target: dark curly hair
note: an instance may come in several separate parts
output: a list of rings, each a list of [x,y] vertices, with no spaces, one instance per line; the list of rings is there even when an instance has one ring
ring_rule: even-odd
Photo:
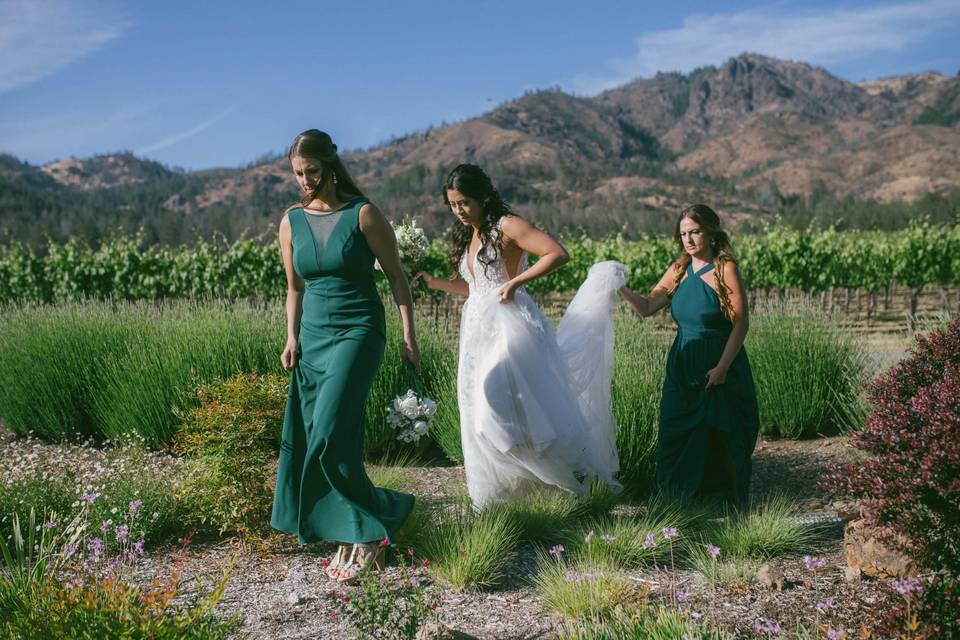
[[[714,255],[713,261],[715,265],[714,275],[721,309],[725,316],[732,322],[735,318],[730,298],[730,289],[724,280],[723,267],[726,262],[737,263],[729,236],[722,228],[719,216],[712,208],[704,204],[694,204],[683,209],[676,222],[674,236],[679,252],[678,257],[674,264],[674,280],[669,295],[673,295],[683,278],[691,258],[685,249],[680,234],[680,224],[684,218],[689,218],[698,224],[709,243]]]
[[[481,244],[477,259],[482,262],[485,274],[488,268],[499,256],[503,249],[501,232],[497,223],[504,215],[515,215],[494,186],[490,178],[479,166],[471,164],[460,164],[451,171],[444,184],[442,192],[445,205],[450,206],[447,190],[455,190],[481,203],[483,217],[479,229]],[[450,248],[449,261],[453,278],[457,277],[461,258],[468,249],[473,235],[473,227],[457,223],[450,231]],[[492,247],[494,251],[487,251]]]

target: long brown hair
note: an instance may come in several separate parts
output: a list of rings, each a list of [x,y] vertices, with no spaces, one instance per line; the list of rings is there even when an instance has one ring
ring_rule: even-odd
[[[308,205],[315,199],[330,180],[335,181],[335,190],[337,199],[342,203],[360,197],[365,197],[348,172],[337,153],[337,146],[328,134],[316,129],[311,129],[298,134],[291,145],[288,154],[288,159],[292,161],[294,157],[299,157],[320,163],[321,169],[321,176],[316,185],[301,198],[299,204],[304,207]]]
[[[451,171],[443,185],[443,197],[445,204],[449,206],[448,190],[455,190],[478,201],[482,205],[483,217],[478,231],[481,241],[481,246],[477,258],[483,266],[485,273],[502,251],[502,233],[497,222],[505,215],[514,215],[510,208],[502,198],[489,177],[479,166],[471,164],[460,164]],[[470,245],[473,234],[473,227],[457,223],[451,228],[449,261],[453,277],[457,276],[461,258]],[[487,254],[490,247],[494,250]]]
[[[732,323],[735,316],[730,299],[731,290],[725,283],[723,274],[725,262],[737,263],[728,234],[721,227],[720,218],[712,208],[704,204],[694,204],[683,209],[676,222],[674,238],[679,250],[678,258],[674,263],[674,279],[672,287],[668,294],[672,296],[683,279],[687,268],[691,261],[691,257],[685,249],[680,234],[680,224],[686,217],[697,223],[710,245],[713,254],[714,274],[721,311]]]

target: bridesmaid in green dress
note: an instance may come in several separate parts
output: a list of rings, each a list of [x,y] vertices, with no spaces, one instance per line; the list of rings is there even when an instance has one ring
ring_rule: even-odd
[[[660,410],[657,450],[657,484],[661,490],[687,497],[716,494],[739,508],[748,506],[752,456],[759,428],[757,401],[750,365],[743,343],[748,329],[748,309],[744,289],[728,237],[721,227],[719,217],[709,206],[699,204],[683,209],[674,233],[680,254],[648,296],[642,296],[624,286],[620,291],[625,299],[641,316],[649,316],[669,303],[678,331],[668,357]]]
[[[304,193],[300,205],[288,209],[279,227],[279,241],[287,278],[287,341],[281,357],[282,366],[291,373],[281,441],[279,464],[271,522],[277,530],[296,534],[301,543],[329,540],[341,543],[326,571],[330,577],[342,581],[354,579],[359,572],[381,563],[382,540],[390,541],[413,509],[413,495],[373,487],[362,464],[364,405],[386,348],[384,309],[374,283],[374,259],[378,259],[387,277],[402,319],[404,338],[403,356],[418,369],[420,357],[414,329],[412,297],[401,264],[392,227],[378,209],[366,200],[343,165],[328,134],[314,129],[299,134],[288,151],[296,181]]]

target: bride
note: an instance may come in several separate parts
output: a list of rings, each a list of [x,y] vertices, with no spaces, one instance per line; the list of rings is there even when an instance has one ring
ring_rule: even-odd
[[[505,501],[551,486],[566,490],[585,498],[594,479],[619,488],[614,476],[617,471],[616,428],[610,406],[613,342],[611,314],[618,304],[617,290],[624,284],[626,267],[614,261],[595,264],[563,317],[557,332],[522,286],[553,271],[569,260],[566,250],[552,238],[512,213],[484,171],[475,165],[461,164],[448,175],[443,193],[445,202],[460,223],[453,229],[450,259],[453,276],[447,280],[422,272],[417,274],[429,288],[467,297],[461,319],[458,383],[461,435],[467,486],[474,508]],[[526,267],[529,253],[539,257],[531,267]]]

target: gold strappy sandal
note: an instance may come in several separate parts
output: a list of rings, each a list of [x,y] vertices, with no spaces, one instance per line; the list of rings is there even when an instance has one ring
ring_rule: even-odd
[[[355,544],[348,560],[339,570],[336,579],[338,583],[350,583],[356,580],[361,574],[371,570],[381,570],[385,567],[384,556],[384,547],[373,544]]]
[[[349,561],[348,556],[348,549],[347,545],[339,545],[337,551],[334,556],[330,559],[329,563],[325,568],[325,572],[328,577],[333,580],[338,579],[338,572],[346,567]]]

